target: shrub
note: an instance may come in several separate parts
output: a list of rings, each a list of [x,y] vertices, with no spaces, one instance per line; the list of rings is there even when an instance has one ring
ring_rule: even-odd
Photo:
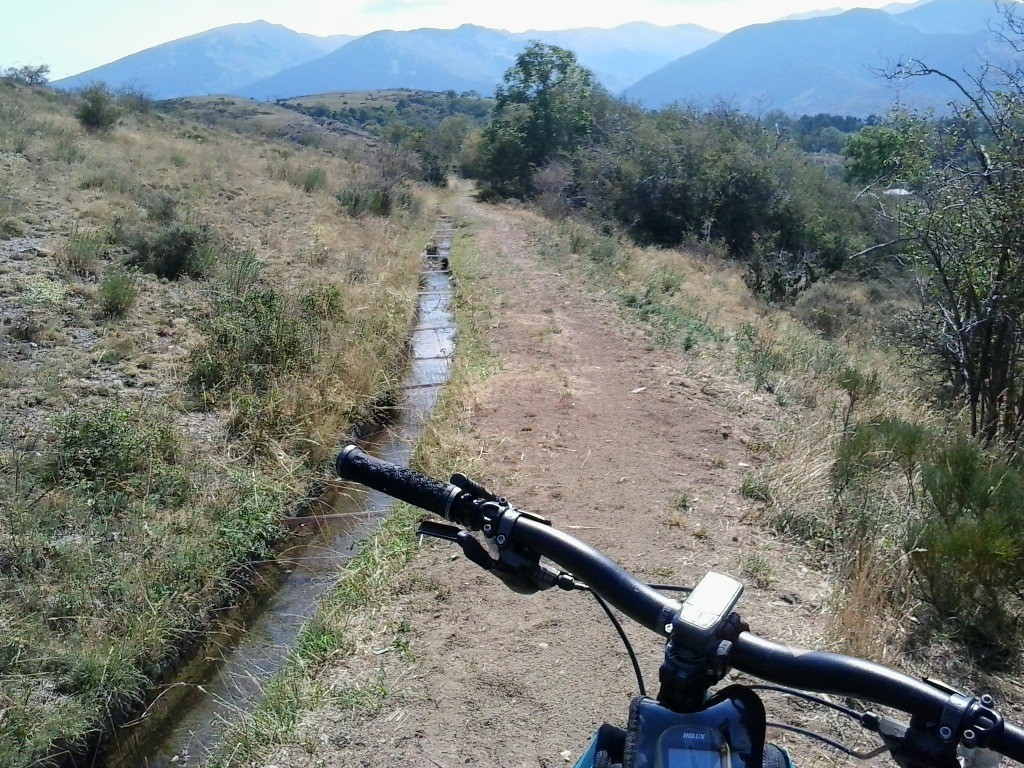
[[[1024,513],[1019,500],[1024,497],[1024,473],[988,455],[975,443],[961,439],[944,447],[922,468],[922,481],[928,496],[925,517],[911,530],[908,542],[912,565],[922,584],[925,598],[948,628],[984,655],[996,647],[1008,649],[1019,647],[1022,625],[1021,586],[1024,582],[1024,547],[1018,534],[1024,524]]]
[[[216,316],[210,326],[207,343],[193,354],[190,366],[189,382],[196,390],[214,392],[239,384],[246,384],[258,390],[266,389],[275,373],[308,369],[312,362],[313,349],[311,327],[290,313],[286,299],[272,288],[254,288],[243,295],[226,297],[218,303]]]
[[[378,183],[364,182],[339,191],[336,196],[345,211],[351,216],[369,215],[390,216],[396,208],[408,209],[412,207],[413,201],[412,193],[405,188],[388,185],[382,182]]]
[[[121,87],[117,94],[116,100],[118,105],[126,111],[138,114],[148,114],[154,109],[154,99],[145,90],[138,86],[134,85],[126,85]]]
[[[170,506],[179,506],[188,496],[189,486],[185,469],[181,466],[182,452],[178,436],[166,421],[116,406],[77,411],[59,419],[55,425],[57,444],[55,474],[63,485],[80,489],[94,512],[103,515],[116,515],[124,512],[133,500],[146,500]]]
[[[104,84],[97,83],[87,87],[81,94],[83,101],[76,111],[76,117],[86,130],[92,132],[104,132],[109,130],[116,124],[120,111],[116,105],[113,96]]]
[[[177,279],[184,275],[196,278],[208,277],[216,262],[212,232],[208,226],[174,223],[150,235],[140,233],[134,236],[132,246],[136,253],[133,264],[146,271],[167,279]]]
[[[164,190],[151,191],[147,190],[142,194],[138,195],[139,202],[146,210],[147,220],[162,223],[169,223],[174,220],[179,201],[178,196],[171,192]]]
[[[16,83],[29,86],[42,86],[46,85],[49,79],[50,67],[46,64],[34,66],[24,66],[17,68],[9,68],[4,70],[1,76]]]
[[[319,320],[335,320],[344,317],[344,298],[338,286],[331,284],[311,286],[299,299],[299,304],[304,313],[309,317]]]
[[[855,327],[862,319],[865,307],[863,302],[847,287],[831,282],[823,281],[815,284],[799,295],[792,308],[792,312],[801,322],[830,339],[836,338],[850,328]]]
[[[299,185],[307,193],[321,189],[326,186],[327,176],[325,171],[320,166],[308,169],[302,176]]]
[[[259,482],[248,472],[232,472],[230,478],[234,490],[233,497],[226,500],[213,512],[218,524],[217,547],[232,562],[243,562],[249,559],[262,559],[271,556],[273,543],[281,533],[281,510],[286,502],[282,490]]]
[[[65,245],[58,255],[58,262],[65,271],[76,276],[85,277],[96,274],[98,262],[105,250],[106,243],[104,237],[96,231],[81,231],[76,224],[73,228]]]
[[[103,314],[112,317],[120,317],[133,307],[138,296],[139,292],[137,275],[131,271],[120,267],[116,267],[106,271],[100,285],[99,296],[100,304]]]
[[[887,418],[874,423],[859,423],[846,431],[838,445],[832,469],[832,484],[835,491],[841,493],[854,482],[873,471],[899,470],[906,480],[908,495],[913,497],[915,493],[913,483],[923,457],[931,446],[933,439],[927,428],[920,424],[896,418]]]

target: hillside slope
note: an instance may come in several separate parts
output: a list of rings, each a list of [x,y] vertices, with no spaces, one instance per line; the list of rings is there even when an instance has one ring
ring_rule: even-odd
[[[291,111],[267,108],[246,123],[245,134],[151,111],[123,114],[107,132],[87,132],[74,117],[76,100],[0,77],[0,518],[0,765],[10,768],[60,764],[83,753],[155,695],[156,677],[201,638],[211,618],[243,593],[252,559],[274,560],[270,545],[286,536],[280,522],[305,497],[340,435],[393,393],[394,371],[404,365],[410,315],[416,307],[421,247],[434,228],[433,209],[424,197],[422,218],[408,205],[383,218],[346,214],[336,194],[374,179],[364,144],[353,138],[319,134],[316,148],[267,136],[294,133],[284,121],[313,122]],[[208,105],[233,123],[228,105]]]
[[[717,33],[691,24],[665,28],[639,22],[610,29],[580,29],[549,32],[535,31],[515,34],[467,24],[455,29],[422,29],[405,32],[381,31],[369,34],[318,60],[308,62],[238,89],[237,94],[260,99],[282,98],[328,92],[406,88],[436,91],[476,92],[490,96],[520,51],[533,39],[571,49],[583,65],[593,70],[599,81],[610,90],[618,90],[675,58],[700,48],[721,36]]]
[[[736,31],[703,49],[671,63],[625,90],[624,95],[650,108],[661,108],[675,102],[708,106],[722,102],[752,113],[778,109],[793,114],[835,113],[862,116],[884,113],[896,102],[920,108],[941,108],[958,94],[950,83],[934,78],[892,82],[881,76],[900,62],[917,59],[954,74],[978,70],[983,61],[1000,61],[1005,54],[988,31],[973,31],[960,33],[926,32],[902,20],[913,11],[894,16],[878,11],[860,9],[833,16],[750,26]]]
[[[319,37],[294,32],[282,26],[262,21],[225,26],[153,47],[79,74],[53,82],[54,87],[71,91],[94,82],[104,82],[114,90],[127,86],[140,89],[156,99],[203,94],[227,94],[254,80],[319,57],[355,38],[348,36]]]

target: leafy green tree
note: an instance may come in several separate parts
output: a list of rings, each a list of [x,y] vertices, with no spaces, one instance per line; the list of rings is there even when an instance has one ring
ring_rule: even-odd
[[[852,202],[852,190],[817,164],[809,163],[800,148],[757,120],[725,107],[706,112],[688,109],[672,109],[649,114],[622,103],[602,113],[595,131],[596,140],[574,153],[575,193],[593,214],[619,222],[636,241],[673,247],[689,240],[724,244],[733,256],[751,265],[751,284],[761,293],[774,299],[790,298],[789,292],[843,266],[849,254],[859,249],[864,223]]]
[[[533,41],[517,58],[516,64],[505,73],[502,85],[497,88],[493,120],[483,131],[482,176],[500,195],[528,197],[534,192],[532,176],[535,171],[561,154],[571,152],[586,140],[594,124],[589,102],[598,88],[593,74],[578,63],[574,53],[553,45]]]
[[[908,119],[899,119],[883,125],[865,127],[847,141],[843,153],[846,163],[846,175],[851,182],[867,185],[904,183],[910,185],[919,183],[927,165],[923,162],[921,142],[926,129],[921,122]]]

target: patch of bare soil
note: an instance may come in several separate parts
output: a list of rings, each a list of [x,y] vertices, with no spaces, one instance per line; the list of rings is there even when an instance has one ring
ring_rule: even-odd
[[[797,644],[821,643],[826,580],[801,563],[800,554],[743,520],[750,504],[738,493],[742,474],[759,461],[748,445],[770,438],[758,417],[758,401],[738,388],[723,397],[725,385],[688,377],[684,359],[652,347],[640,331],[625,325],[608,299],[586,292],[539,259],[517,211],[466,203],[481,249],[499,265],[492,279],[500,301],[490,333],[503,365],[478,395],[472,420],[473,439],[482,454],[477,479],[518,506],[542,514],[650,582],[692,584],[711,568],[733,574],[748,584],[739,609],[755,631],[777,640]],[[397,600],[379,626],[406,620],[412,626],[408,648],[379,635],[351,659],[328,671],[333,685],[386,686],[391,694],[377,715],[351,709],[341,700],[309,716],[301,748],[288,748],[267,762],[277,766],[561,766],[574,764],[601,722],[623,723],[637,686],[621,643],[593,600],[584,593],[551,591],[524,598],[463,559],[458,549],[428,543],[400,579]],[[627,624],[653,696],[664,643],[647,631]]]

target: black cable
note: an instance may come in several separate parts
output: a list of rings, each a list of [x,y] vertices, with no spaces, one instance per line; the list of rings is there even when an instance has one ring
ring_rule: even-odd
[[[602,597],[596,592],[587,588],[605,612],[615,628],[624,644],[632,664],[638,684],[639,695],[646,696],[646,691],[642,674],[638,660],[621,624],[612,612],[610,607]]]
[[[834,709],[851,718],[860,722],[866,713],[864,713],[835,703],[820,697],[801,691],[782,686],[758,683],[760,684],[751,684],[746,687],[756,690],[767,690],[803,699],[819,705]]]
[[[795,733],[810,738],[818,740],[850,756],[861,760],[865,760],[873,758],[887,751],[890,748],[884,744],[871,752],[863,753],[859,752],[836,741],[817,733],[804,728],[780,723],[771,722],[769,721],[766,726]]]
[[[661,591],[672,591],[684,593],[689,593],[693,591],[693,587],[674,585],[652,584],[648,584],[647,586],[653,589]]]
[[[791,688],[769,684],[753,684],[746,686],[753,690],[766,690],[802,699],[821,706],[832,709],[857,721],[863,725],[863,719],[866,713],[841,705],[815,695]],[[767,722],[769,726],[799,734],[822,742],[850,756],[863,760],[870,759],[883,753],[890,748],[884,744],[869,753],[862,753],[815,732],[799,727],[781,723]]]

